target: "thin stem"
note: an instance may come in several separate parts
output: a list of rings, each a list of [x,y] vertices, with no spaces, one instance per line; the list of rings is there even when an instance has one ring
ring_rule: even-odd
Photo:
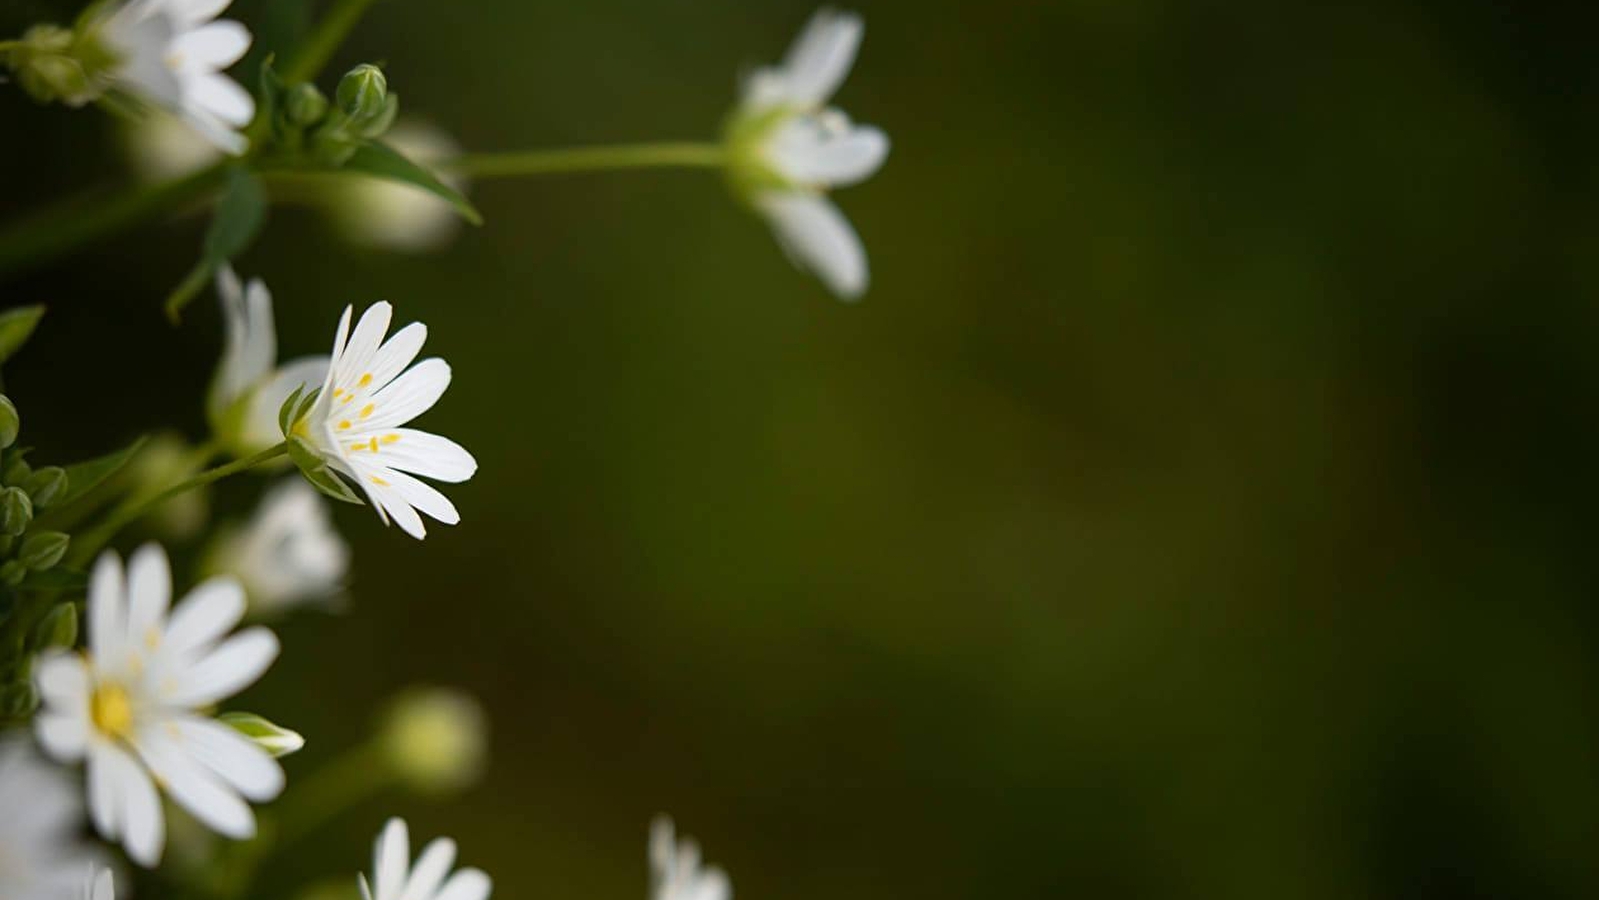
[[[336,0],[334,5],[319,22],[313,32],[300,47],[282,71],[282,78],[287,85],[314,80],[370,6],[374,0]]]
[[[222,162],[183,177],[152,186],[133,188],[96,206],[93,200],[80,197],[58,203],[0,231],[0,275],[48,262],[81,245],[107,236],[152,216],[178,208],[201,197],[220,184],[229,163]]]
[[[13,39],[0,41],[0,52],[5,52],[23,46],[25,42],[19,39]]]
[[[95,555],[121,528],[154,510],[174,497],[286,455],[288,451],[288,444],[284,442],[254,454],[191,476],[146,499],[117,508],[99,525],[76,538],[71,549],[72,561],[80,565]]]
[[[664,142],[626,145],[583,147],[515,152],[469,154],[442,162],[440,168],[478,178],[487,178],[648,168],[719,168],[725,164],[727,155],[721,144],[700,142]]]

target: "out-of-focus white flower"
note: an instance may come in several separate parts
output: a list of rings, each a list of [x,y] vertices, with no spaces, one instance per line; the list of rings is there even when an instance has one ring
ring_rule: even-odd
[[[258,277],[243,285],[231,267],[225,265],[217,272],[217,288],[224,319],[224,349],[207,399],[207,414],[215,433],[241,457],[280,443],[283,438],[277,419],[281,405],[298,387],[313,388],[325,379],[328,369],[327,356],[304,356],[277,366],[277,345],[271,293]]]
[[[427,329],[422,323],[412,323],[385,340],[392,316],[391,304],[382,301],[368,308],[351,333],[350,326],[353,308],[347,307],[340,320],[325,382],[310,411],[291,426],[294,434],[310,443],[328,465],[360,485],[385,524],[392,518],[409,535],[421,539],[427,534],[418,511],[448,525],[459,522],[458,511],[442,493],[412,475],[453,483],[466,481],[478,467],[472,455],[455,442],[432,433],[401,427],[433,406],[451,382],[451,368],[442,358],[429,358],[411,366],[426,339]]]
[[[339,233],[352,242],[402,252],[422,252],[446,246],[460,230],[460,216],[447,201],[417,187],[385,179],[354,177],[341,179],[327,209]],[[385,134],[382,141],[415,163],[426,166],[460,155],[461,147],[444,130],[424,121],[402,119]],[[464,195],[469,187],[467,179],[456,173],[435,170],[435,176]]]
[[[388,712],[380,737],[382,749],[397,774],[413,788],[428,793],[440,793],[460,790],[474,781],[482,771],[487,754],[487,720],[480,703],[460,691],[441,688],[411,689],[397,698]]]
[[[102,867],[96,866],[85,881],[81,895],[84,900],[115,900],[115,894],[112,870]]]
[[[451,873],[456,854],[456,843],[448,838],[436,838],[424,848],[414,867],[410,864],[408,830],[403,819],[391,817],[377,840],[374,851],[373,878],[370,885],[364,875],[357,876],[365,900],[487,900],[492,890],[492,882],[488,875],[476,868],[464,868]]]
[[[202,137],[175,115],[159,109],[153,109],[147,114],[127,123],[122,130],[122,140],[133,172],[143,181],[160,182],[188,175],[216,161],[222,155],[213,144]]]
[[[231,0],[128,0],[101,18],[97,25],[99,35],[118,60],[110,75],[113,84],[175,113],[219,148],[236,156],[247,150],[247,139],[237,130],[248,124],[256,111],[252,96],[223,72],[245,55],[252,41],[250,32],[238,21],[217,19]]]
[[[878,128],[853,124],[844,112],[826,105],[852,67],[864,29],[859,15],[824,9],[814,15],[780,65],[758,69],[744,84],[742,104],[729,129],[733,180],[770,223],[781,245],[798,267],[812,271],[841,299],[857,299],[865,292],[870,278],[865,250],[852,225],[826,195],[830,189],[859,183],[874,174],[886,159],[890,141]]]
[[[334,528],[328,503],[302,479],[294,478],[277,483],[263,498],[253,517],[243,526],[220,534],[210,556],[208,569],[238,579],[244,587],[252,614],[263,618],[302,604],[327,602],[337,595],[349,571],[350,548]]]
[[[262,802],[278,796],[284,785],[283,770],[271,756],[248,739],[202,712],[257,680],[277,656],[279,644],[272,632],[258,626],[227,637],[246,609],[243,591],[235,581],[216,578],[197,587],[170,613],[170,568],[164,551],[152,543],[133,554],[126,569],[113,551],[102,554],[91,573],[87,600],[88,645],[86,654],[56,653],[41,660],[36,677],[43,704],[34,724],[39,741],[52,756],[68,763],[86,759],[90,818],[104,838],[120,841],[134,861],[149,868],[161,858],[165,835],[164,817],[157,787],[213,830],[237,840],[255,835],[255,819],[246,799]]]
[[[59,900],[70,895],[82,880],[83,872],[98,863],[101,855],[78,839],[84,812],[80,792],[63,771],[39,758],[23,739],[17,736],[0,741],[0,898],[7,900]]]
[[[652,822],[649,843],[649,855],[652,877],[651,900],[731,900],[732,888],[727,875],[718,867],[701,865],[700,849],[694,839],[688,838],[678,841],[675,837],[675,826],[669,817],[661,815]]]

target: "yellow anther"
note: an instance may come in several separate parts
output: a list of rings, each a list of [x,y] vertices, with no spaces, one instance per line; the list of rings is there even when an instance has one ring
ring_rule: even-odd
[[[373,378],[372,373],[364,373],[358,381],[358,387],[366,387],[372,382]]]
[[[114,683],[106,683],[96,687],[91,697],[90,708],[92,722],[98,731],[104,735],[116,738],[125,738],[131,735],[133,720],[131,704],[125,689]]]
[[[340,430],[346,430],[350,428],[352,424],[349,420],[341,420],[336,427]]]
[[[371,440],[369,445],[372,452],[377,452],[379,447],[379,442],[378,438],[374,436]]]
[[[148,650],[154,651],[158,646],[160,639],[160,633],[154,626],[147,628],[144,637],[144,642]]]
[[[389,486],[389,482],[375,475],[369,477],[373,483],[382,486]]]
[[[364,419],[370,416],[374,410],[374,404],[369,403],[361,409],[358,415],[359,418]]]
[[[391,444],[399,441],[400,437],[398,434],[391,434],[383,435],[382,442],[385,444]]]

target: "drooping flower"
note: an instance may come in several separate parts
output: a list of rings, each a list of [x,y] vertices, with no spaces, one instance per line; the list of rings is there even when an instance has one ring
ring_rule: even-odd
[[[299,387],[313,388],[325,379],[328,368],[328,357],[317,355],[299,357],[277,366],[277,343],[271,293],[258,277],[243,285],[231,267],[223,266],[217,273],[217,290],[224,318],[224,349],[207,399],[207,414],[214,432],[241,457],[275,445],[283,440],[277,418],[282,403]]]
[[[96,865],[84,883],[81,895],[84,900],[115,900],[114,882],[111,870]]]
[[[0,896],[8,900],[58,900],[71,894],[81,881],[83,873],[100,860],[100,855],[77,838],[84,815],[81,794],[63,771],[39,758],[21,737],[0,740],[0,844]]]
[[[251,611],[256,617],[267,617],[301,604],[327,602],[336,596],[349,572],[350,548],[334,528],[326,500],[299,478],[282,481],[267,492],[252,518],[243,526],[220,534],[211,552],[208,569],[235,578],[243,585]]]
[[[492,881],[481,869],[464,868],[451,873],[456,853],[455,842],[448,838],[436,838],[424,848],[414,867],[410,865],[408,830],[403,819],[391,817],[377,840],[374,851],[373,878],[370,884],[364,875],[357,876],[364,900],[487,900],[492,890]]]
[[[830,189],[859,183],[877,172],[890,150],[888,137],[876,127],[855,125],[842,111],[826,105],[851,69],[865,27],[858,15],[823,9],[814,15],[780,65],[758,69],[744,84],[741,105],[730,126],[731,174],[736,185],[769,222],[781,245],[798,267],[812,271],[841,299],[858,299],[866,290],[870,278],[865,250],[852,225],[826,194]]]
[[[238,21],[217,19],[232,0],[128,0],[98,20],[96,31],[116,60],[110,71],[111,84],[177,114],[222,150],[237,155],[247,150],[248,141],[238,130],[249,123],[255,112],[254,100],[249,93],[223,72],[246,54],[253,37]]]
[[[652,876],[651,900],[731,900],[732,888],[727,875],[718,867],[701,865],[701,854],[697,844],[692,838],[676,839],[674,822],[665,815],[657,817],[652,824],[649,842],[649,854]]]
[[[369,307],[351,332],[352,308],[347,307],[338,326],[327,377],[312,406],[291,425],[292,436],[309,444],[325,464],[360,485],[385,524],[392,518],[405,532],[419,539],[427,534],[418,511],[446,524],[457,524],[460,515],[445,495],[412,475],[456,484],[472,477],[478,467],[472,455],[455,442],[432,433],[401,427],[433,406],[451,382],[451,368],[436,356],[411,365],[426,339],[426,326],[413,322],[385,340],[393,309],[384,301]]]
[[[460,230],[462,220],[451,204],[434,194],[411,185],[385,179],[357,177],[340,180],[327,209],[338,232],[352,242],[382,249],[414,253],[438,249],[449,243]],[[383,142],[415,163],[426,166],[458,156],[462,149],[448,133],[430,123],[413,119],[402,119],[384,135]],[[456,173],[435,170],[436,177],[456,190],[465,194],[468,180]]]
[[[84,655],[59,653],[41,659],[36,678],[43,704],[35,722],[36,736],[49,754],[64,762],[87,761],[89,816],[102,837],[121,842],[133,860],[149,868],[161,858],[166,828],[157,787],[208,827],[230,838],[247,839],[255,833],[255,818],[246,799],[261,802],[277,797],[284,785],[284,771],[270,755],[243,736],[202,712],[257,680],[277,656],[279,645],[273,633],[259,626],[228,636],[245,611],[244,591],[231,579],[213,579],[195,588],[169,613],[171,594],[170,569],[164,550],[152,543],[134,553],[125,569],[114,551],[101,554],[91,574],[87,600],[88,644]]]

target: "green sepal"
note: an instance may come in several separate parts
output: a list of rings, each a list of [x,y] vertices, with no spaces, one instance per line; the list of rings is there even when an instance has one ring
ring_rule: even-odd
[[[0,363],[4,363],[20,349],[30,337],[45,311],[45,307],[41,305],[33,305],[16,308],[0,313]]]
[[[22,488],[13,486],[0,489],[0,534],[19,536],[25,532],[33,517],[33,506],[28,494]]]
[[[305,439],[295,436],[289,436],[287,443],[290,457],[313,487],[333,499],[361,506],[364,502],[349,486],[349,485],[328,467],[320,454]]]
[[[274,757],[282,757],[298,751],[304,746],[304,738],[298,733],[280,726],[256,714],[245,712],[226,712],[217,716],[218,721],[238,732]]]
[[[429,170],[415,163],[384,143],[370,140],[362,143],[342,166],[344,170],[386,180],[409,184],[435,195],[448,202],[464,220],[474,225],[483,225],[482,216],[466,197],[440,180]]]
[[[52,649],[70,649],[76,644],[79,627],[79,621],[76,604],[69,602],[61,602],[51,608],[35,627],[32,635],[31,646],[36,652]]]
[[[36,510],[48,507],[59,501],[70,485],[69,476],[63,468],[54,466],[46,466],[32,471],[21,485],[29,495]]]
[[[70,545],[71,537],[65,533],[53,531],[42,531],[28,534],[23,540],[16,558],[31,571],[42,571],[51,569],[60,563]]]
[[[219,268],[244,251],[256,237],[264,221],[268,202],[265,190],[259,179],[245,166],[237,166],[230,170],[203,242],[201,259],[174,291],[168,296],[165,306],[166,313],[174,322],[178,321],[182,310],[209,282]]]
[[[122,449],[106,455],[65,467],[67,485],[65,491],[53,500],[53,506],[60,507],[79,499],[127,465],[148,440],[147,436],[141,436]]]
[[[13,402],[5,394],[0,394],[0,448],[8,448],[12,446],[20,435],[20,416]]]

